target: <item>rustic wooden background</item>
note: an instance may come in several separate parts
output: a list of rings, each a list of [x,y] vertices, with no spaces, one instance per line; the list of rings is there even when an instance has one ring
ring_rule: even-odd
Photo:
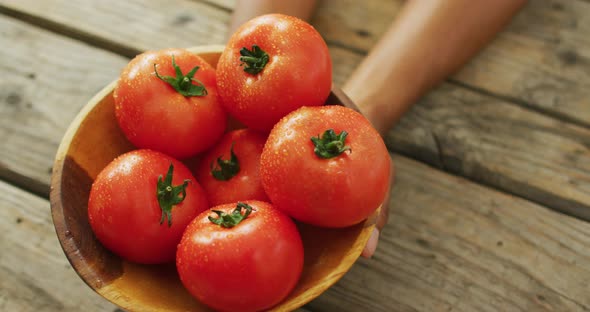
[[[590,311],[590,186],[590,0],[532,0],[505,30],[474,60],[422,99],[385,138],[398,168],[397,182],[393,190],[391,218],[383,233],[377,253],[372,260],[361,259],[338,284],[301,311]],[[73,272],[57,242],[50,215],[48,197],[51,168],[56,149],[70,121],[91,96],[116,77],[128,60],[142,50],[224,43],[234,2],[230,0],[130,0],[126,1],[106,0],[0,0],[0,243],[0,311],[114,311],[118,309],[92,292]],[[335,83],[341,84],[394,19],[403,2],[396,0],[323,0],[311,22],[327,40],[333,57]]]

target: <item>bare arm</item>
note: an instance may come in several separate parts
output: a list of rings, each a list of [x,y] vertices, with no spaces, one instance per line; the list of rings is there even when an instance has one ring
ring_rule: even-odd
[[[257,16],[270,13],[280,13],[297,17],[303,20],[309,21],[316,5],[316,0],[237,0],[229,29],[230,34],[234,32],[239,26],[254,17]]]
[[[525,4],[526,0],[475,1],[471,0],[442,0],[438,1],[408,1],[402,11],[378,43],[351,76],[344,86],[345,91],[382,134],[386,133],[421,95],[458,69],[489,42],[510,20],[515,13]]]

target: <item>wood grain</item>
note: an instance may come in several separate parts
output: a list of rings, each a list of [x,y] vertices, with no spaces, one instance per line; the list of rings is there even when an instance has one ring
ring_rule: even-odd
[[[89,47],[74,40],[61,37],[10,18],[0,16],[0,46],[11,48],[0,49],[0,70],[5,74],[0,77],[0,140],[2,144],[0,151],[0,176],[37,193],[47,196],[49,192],[48,186],[51,168],[57,147],[66,128],[79,109],[87,102],[90,97],[118,75],[127,60],[109,52]]]
[[[387,141],[390,148],[412,156],[448,171],[459,174],[517,195],[528,198],[572,215],[590,220],[590,129],[569,124],[507,103],[501,100],[448,85],[442,86],[428,95],[389,133]]]
[[[397,181],[392,193],[390,221],[383,230],[378,249],[372,260],[360,259],[348,274],[330,290],[307,306],[314,311],[576,311],[590,311],[590,297],[586,296],[589,288],[590,272],[587,265],[590,260],[590,224],[559,214],[530,202],[483,187],[459,177],[452,176],[403,157],[394,156],[397,169]]]
[[[590,2],[574,0],[555,0],[551,1],[535,0],[529,2],[522,14],[518,15],[507,30],[496,39],[491,46],[452,78],[457,81],[491,93],[503,96],[521,105],[586,127],[590,126],[590,37],[586,34],[590,33]]]
[[[467,89],[452,82],[432,92],[417,105],[388,136],[388,144],[391,149],[477,181],[553,207],[579,217],[588,218],[590,209],[588,182],[590,178],[586,165],[588,157],[588,131],[528,109],[522,109],[506,101],[472,90],[480,87],[469,85]],[[159,31],[169,26],[171,8],[162,8],[159,1],[141,2],[102,1],[99,7],[93,7],[91,17],[81,19],[90,9],[76,2],[54,0],[44,2],[43,10],[30,4],[30,0],[16,1],[0,0],[1,5],[35,14],[97,37],[104,36],[112,41],[125,43],[137,50],[160,47],[186,45],[187,41],[185,34],[173,35]],[[15,177],[2,171],[18,172],[22,185],[34,185],[34,189],[45,189],[48,182],[48,159],[52,158],[60,132],[67,121],[50,130],[36,135],[52,137],[30,139],[17,136],[7,144],[9,152],[0,169],[0,175]],[[220,41],[230,15],[229,8],[224,10],[217,8],[229,5],[231,0],[212,5],[193,2],[182,4],[183,12],[201,12],[209,18],[194,18],[190,21],[195,29],[214,29],[215,31],[199,33],[199,40],[210,42]],[[378,31],[370,31],[371,35],[351,40],[358,48],[343,48],[337,43],[331,43],[330,50],[334,63],[334,80],[337,85],[343,83],[363,57],[355,49],[373,44],[373,38]],[[529,42],[527,34],[533,30],[518,20],[531,15],[544,16],[560,7],[559,3],[553,5],[532,1],[506,33],[502,34],[486,51],[500,45],[504,57],[515,57],[501,40],[517,31],[523,32],[521,41]],[[524,82],[510,74],[525,70],[516,62],[482,61],[496,58],[484,53],[468,66],[492,72],[496,80]],[[332,2],[321,2],[316,18],[318,27],[329,38],[331,32],[340,28],[321,24],[341,20],[345,16],[356,16],[334,11]],[[395,14],[397,5],[377,5],[377,0],[368,0],[358,15],[376,14],[371,23],[382,25],[370,27],[384,28],[389,21],[383,14]],[[48,113],[63,116],[73,116],[71,108],[63,113],[62,95],[51,88],[42,88],[54,102],[45,100]],[[134,21],[124,28],[118,26],[122,21],[119,15],[109,13],[117,8],[146,16],[163,24]],[[93,58],[106,64],[96,64],[98,72],[112,72],[114,77],[124,61],[103,52],[100,58]],[[27,114],[13,113],[7,114],[7,120],[24,119],[30,124],[47,117],[29,118]],[[27,145],[35,148],[25,162],[13,152]],[[575,84],[567,87],[568,92],[550,92],[562,96],[574,96],[590,88],[579,89]],[[550,72],[539,76],[543,79],[557,73],[569,75],[585,68],[574,66],[569,70]],[[570,11],[569,6],[586,6],[576,0],[561,4],[563,11]],[[575,74],[575,82],[582,84],[590,81],[586,74]],[[544,66],[541,58],[527,65],[532,70]],[[569,106],[568,111],[583,117],[585,110]],[[351,32],[352,26],[342,26],[342,32],[354,37]],[[4,132],[7,138],[16,126],[10,125]],[[354,4],[338,6],[342,10],[350,10]],[[484,79],[487,75],[474,73],[468,75]],[[358,21],[350,20],[345,22],[366,26]],[[136,33],[143,33],[132,40],[128,38]],[[532,25],[542,23],[530,17]],[[13,101],[11,96],[5,96],[5,102]],[[536,46],[534,50],[540,53],[544,50]],[[94,91],[88,91],[85,96],[90,97]],[[61,62],[56,55],[52,62]],[[54,66],[50,62],[39,66]],[[21,49],[30,48],[25,42]],[[13,68],[13,62],[4,66]],[[108,65],[109,61],[118,65]],[[506,64],[516,64],[514,68]],[[51,40],[64,40],[57,37]]]
[[[65,257],[56,237],[50,215],[49,202],[17,188],[0,181],[0,229],[4,229],[0,238],[0,287],[0,311],[43,311],[47,312],[62,311],[80,311],[81,306],[90,311],[114,311],[116,307],[105,300],[86,286],[73,270]]]
[[[383,232],[377,252],[371,261],[361,260],[331,289],[304,308],[311,311],[584,311],[590,310],[590,299],[587,295],[590,272],[586,264],[590,262],[590,225],[523,200],[491,190],[400,156],[394,156],[398,174],[392,198],[390,221]],[[78,311],[81,307],[93,311],[113,311],[114,307],[93,293],[73,272],[59,247],[50,219],[47,201],[0,182],[0,228],[6,229],[0,240],[0,274],[0,311]]]
[[[392,200],[394,208],[373,261],[360,261],[338,284],[306,308],[315,311],[590,311],[588,267],[588,224],[444,173],[402,157],[396,157],[398,179]],[[429,94],[388,137],[390,147],[429,163],[540,202],[587,209],[588,135],[587,130],[542,115],[551,114],[585,125],[587,120],[587,102],[587,2],[577,1],[532,1],[512,27],[450,83]],[[0,20],[0,45],[11,49],[0,49],[0,69],[7,74],[0,78],[0,177],[46,195],[51,163],[63,131],[76,112],[95,92],[115,77],[127,59],[2,16]],[[59,248],[49,217],[47,201],[0,182],[0,249],[0,311],[79,311],[81,306],[91,311],[111,311],[115,308],[102,300],[76,277]],[[151,2],[108,2],[112,7],[87,8],[72,1],[0,1],[0,11],[31,5],[20,17],[96,45],[112,42],[136,52],[142,44],[158,46],[159,23],[141,25],[136,19],[129,33],[145,31],[140,39],[129,36],[117,5],[145,7],[153,14],[167,10],[151,11]],[[341,83],[366,50],[331,40],[337,82]],[[120,15],[97,30],[87,25],[85,20],[99,17],[60,16],[68,11],[59,6],[76,7],[101,16]],[[458,88],[455,83],[480,91],[496,93],[543,112],[539,115],[494,98]],[[374,32],[359,27],[357,44],[373,44],[380,28]],[[229,9],[217,9],[218,17],[207,22],[222,25],[228,21]],[[373,20],[386,25],[382,6],[380,12],[369,11]],[[196,40],[214,41],[206,34]],[[187,36],[172,39],[184,44]],[[344,4],[338,9],[349,10]]]
[[[126,56],[131,57],[139,51],[175,47],[182,48],[200,45],[221,44],[225,41],[226,24],[229,20],[229,12],[206,4],[193,1],[174,1],[172,6],[170,1],[162,0],[144,1],[140,0],[122,1],[71,1],[55,0],[39,2],[35,0],[1,0],[0,5],[0,12],[12,15],[57,32],[89,42],[94,45],[113,48],[117,51],[124,51]]]

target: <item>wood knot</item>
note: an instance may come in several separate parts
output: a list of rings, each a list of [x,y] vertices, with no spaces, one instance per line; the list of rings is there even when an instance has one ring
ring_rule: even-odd
[[[419,239],[421,238],[417,239],[416,238],[416,243],[421,246],[425,248],[430,248],[431,246],[429,242],[423,239]]]
[[[564,10],[564,6],[560,3],[553,3],[551,6],[552,9],[556,11],[562,11]]]
[[[22,102],[22,98],[19,94],[15,93],[10,93],[6,96],[5,100],[8,105],[16,106],[20,104]]]
[[[187,24],[192,21],[193,21],[193,17],[189,15],[185,14],[181,14],[176,16],[172,24],[175,26],[182,26]]]
[[[370,35],[370,33],[366,30],[362,29],[358,29],[357,31],[356,29],[356,34],[361,37],[369,37]]]
[[[577,63],[579,58],[578,53],[577,55],[576,51],[570,50],[564,50],[566,51],[559,52],[558,55],[559,59],[561,60],[563,64],[568,65],[573,65]]]

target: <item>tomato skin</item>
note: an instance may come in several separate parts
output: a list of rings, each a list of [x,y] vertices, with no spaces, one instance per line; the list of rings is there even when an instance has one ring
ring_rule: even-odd
[[[279,14],[269,14],[252,19],[241,26],[229,40],[217,66],[217,77],[218,89],[224,106],[231,115],[249,127],[261,131],[267,131],[286,114],[304,105],[309,106],[323,105],[330,92],[332,80],[332,64],[327,45],[319,34],[312,26],[297,18]],[[253,75],[245,72],[240,60],[240,49],[244,47],[250,49],[255,44],[269,54],[269,62],[259,74]]]
[[[242,129],[229,132],[224,135],[218,144],[208,151],[201,161],[195,175],[207,194],[208,202],[213,206],[247,200],[252,200],[269,201],[260,181],[259,172],[260,157],[266,140],[266,136],[249,129]],[[221,156],[224,160],[230,159],[230,151],[233,142],[233,151],[239,161],[240,171],[234,176],[226,181],[217,180],[211,173],[210,164],[216,164],[217,158]]]
[[[177,245],[186,226],[200,213],[208,208],[205,194],[188,169],[181,162],[159,152],[148,150],[135,150],[117,157],[99,173],[92,186],[88,204],[88,215],[90,224],[98,240],[108,249],[129,261],[149,264],[169,262],[174,260]],[[156,195],[157,180],[160,175],[165,177],[171,163],[174,167],[172,183],[176,185],[182,184],[185,179],[191,180],[186,189],[186,198],[172,208],[172,223],[169,228],[166,220],[160,225],[162,213]]]
[[[209,211],[202,213],[188,226],[178,247],[176,264],[182,282],[189,292],[203,303],[217,310],[226,311],[257,311],[267,309],[282,301],[294,287],[299,279],[303,266],[303,247],[300,235],[293,221],[287,216],[267,203],[258,201],[246,201],[254,210],[244,221],[232,228],[224,228],[209,221],[208,216],[217,216]],[[236,203],[217,206],[212,209],[230,212],[236,207]]]
[[[196,154],[209,148],[222,136],[225,129],[227,116],[219,102],[215,74],[215,69],[200,57],[186,50],[178,49],[168,49],[157,51],[149,51],[136,56],[123,70],[118,83],[114,90],[115,110],[115,115],[122,130],[131,143],[140,148],[147,148],[159,151],[176,158],[182,159]],[[162,76],[175,76],[172,64],[172,55],[176,63],[181,69],[184,75],[196,66],[200,67],[194,77],[204,84],[208,94],[204,96],[185,97],[167,83],[156,77],[153,64],[157,64],[157,71]]]
[[[272,129],[262,154],[260,172],[263,186],[267,194],[275,206],[297,220],[322,227],[343,227],[357,224],[369,216],[382,202],[389,186],[390,166],[390,159],[386,146],[378,133],[364,116],[354,110],[340,106],[323,106],[321,107],[304,107],[287,115]],[[310,138],[323,134],[327,129],[333,129],[337,134],[344,130],[349,132],[345,142],[352,149],[330,159],[319,158],[314,152],[314,145]]]

